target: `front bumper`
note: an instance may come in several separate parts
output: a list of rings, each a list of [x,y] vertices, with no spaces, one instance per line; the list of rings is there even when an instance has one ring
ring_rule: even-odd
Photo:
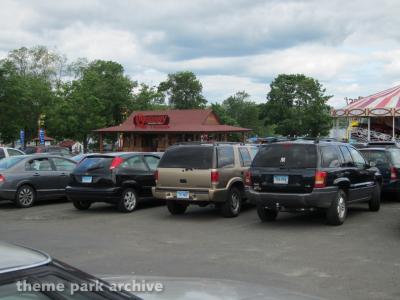
[[[270,208],[288,209],[313,208],[329,208],[332,202],[335,198],[337,194],[338,188],[336,187],[331,187],[327,188],[315,189],[310,193],[302,194],[276,193],[270,193],[258,192],[251,188],[246,189],[246,195],[250,202]]]
[[[67,186],[65,190],[67,197],[71,200],[83,200],[93,202],[114,202],[119,200],[122,192],[122,190],[120,187],[106,188],[99,188],[79,187]]]
[[[187,189],[181,188],[183,189],[171,188],[161,188],[153,187],[152,190],[153,197],[158,199],[171,200],[178,200],[184,202],[184,201],[189,202],[222,202],[226,201],[227,189]],[[189,199],[177,199],[177,191],[183,191],[189,191]]]

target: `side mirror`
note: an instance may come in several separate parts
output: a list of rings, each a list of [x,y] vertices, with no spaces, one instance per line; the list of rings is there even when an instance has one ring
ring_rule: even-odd
[[[376,165],[377,165],[375,161],[370,161],[369,163],[370,167],[376,167]]]

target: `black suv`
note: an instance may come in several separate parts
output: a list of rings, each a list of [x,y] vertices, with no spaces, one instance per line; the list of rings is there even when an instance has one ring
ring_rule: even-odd
[[[377,147],[360,149],[360,151],[371,165],[375,166],[379,169],[381,174],[382,174],[383,180],[382,192],[386,192],[390,193],[395,194],[397,200],[400,200],[400,179],[399,175],[400,167],[400,149],[394,146],[383,147],[379,147],[375,146]]]
[[[348,204],[356,202],[368,201],[370,211],[378,211],[380,207],[380,198],[382,177],[377,168],[371,168],[360,153],[352,145],[335,142],[325,142],[299,140],[286,142],[272,144],[261,147],[252,164],[250,169],[245,178],[247,197],[257,205],[257,211],[261,221],[272,221],[276,219],[279,211],[291,211],[321,209],[327,209],[327,222],[332,225],[339,225],[343,223],[346,217]]]
[[[134,211],[140,199],[148,198],[152,198],[151,188],[155,185],[154,174],[161,156],[153,153],[110,153],[108,154],[100,154],[87,156],[82,160],[71,174],[69,183],[66,189],[66,193],[69,198],[77,209],[82,210],[88,209],[93,202],[106,202],[116,204],[119,211],[124,212],[130,212]]]

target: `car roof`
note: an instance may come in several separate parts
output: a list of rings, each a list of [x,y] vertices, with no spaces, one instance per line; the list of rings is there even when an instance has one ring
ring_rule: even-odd
[[[299,139],[297,140],[279,141],[279,142],[267,144],[262,144],[262,146],[269,146],[278,144],[294,144],[313,145],[342,145],[351,146],[351,144],[341,142],[337,141],[319,141],[311,140]]]
[[[373,147],[369,147],[367,148],[361,148],[358,150],[363,151],[369,151],[367,150],[374,151],[385,151],[391,148]]]
[[[48,264],[52,261],[51,257],[47,254],[40,251],[12,244],[0,240],[0,274],[21,270],[37,267]]]

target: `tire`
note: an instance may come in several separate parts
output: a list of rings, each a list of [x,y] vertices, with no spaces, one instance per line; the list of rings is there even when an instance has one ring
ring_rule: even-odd
[[[167,200],[166,202],[168,211],[173,215],[180,215],[185,213],[187,209],[188,205],[183,203],[178,203],[177,201],[171,200]]]
[[[22,208],[27,208],[33,206],[36,200],[36,192],[34,188],[29,185],[21,185],[23,186],[19,187],[16,193],[15,200],[17,207]]]
[[[257,204],[257,213],[259,217],[262,222],[270,222],[275,221],[278,215],[278,210],[274,209],[268,209],[263,206],[264,205]]]
[[[118,201],[117,208],[120,212],[127,213],[133,212],[137,207],[138,202],[138,198],[137,193],[133,188],[126,188],[122,193],[120,200]]]
[[[226,200],[221,206],[221,212],[223,217],[228,218],[237,217],[239,214],[241,210],[242,201],[241,196],[239,189],[233,187],[228,191]]]
[[[327,212],[327,223],[330,225],[335,225],[335,226],[343,224],[347,215],[347,197],[346,193],[342,190],[339,189],[337,195],[331,205]]]
[[[371,211],[375,211],[373,212],[379,211],[380,207],[381,193],[381,188],[379,184],[377,184],[374,189],[372,197],[369,201],[368,204],[370,212]]]
[[[74,200],[72,201],[75,208],[79,210],[86,210],[90,208],[91,204],[92,203],[87,201],[81,200]]]

